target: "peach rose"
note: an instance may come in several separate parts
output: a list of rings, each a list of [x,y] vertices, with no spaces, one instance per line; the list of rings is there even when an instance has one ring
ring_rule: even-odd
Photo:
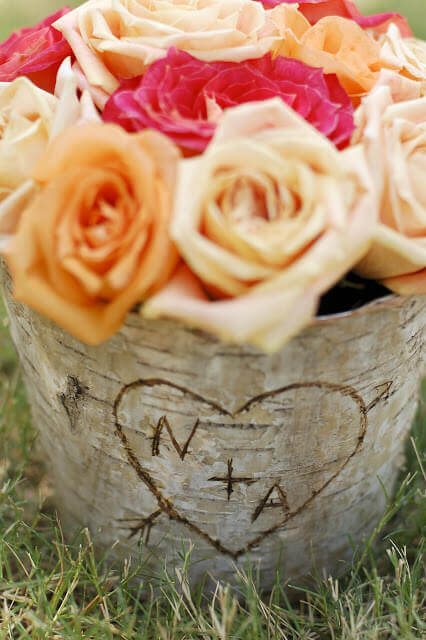
[[[163,284],[173,272],[178,258],[168,234],[168,228],[178,151],[168,139],[157,132],[147,131],[137,134],[128,134],[116,126],[95,123],[68,128],[54,139],[36,167],[34,176],[42,188],[22,214],[15,234],[4,255],[12,276],[15,298],[49,317],[86,343],[96,344],[106,339],[119,329],[127,313],[134,305]]]
[[[239,61],[263,56],[272,47],[273,39],[270,34],[266,37],[266,12],[261,3],[244,0],[90,0],[79,8],[58,20],[54,26],[65,36],[90,84],[110,94],[118,88],[118,78],[129,78],[141,75],[150,64],[166,55],[168,48],[172,46],[188,52],[199,59],[208,61],[217,60]]]
[[[277,34],[278,38],[277,44],[272,45],[274,49],[280,48],[279,54],[284,56],[288,56],[288,52],[293,44],[295,39],[300,40],[307,31],[311,28],[311,24],[299,10],[297,4],[287,4],[284,2],[276,7],[267,11],[268,24],[271,32]]]
[[[146,317],[169,316],[183,321],[189,325],[209,331],[227,341],[252,343],[268,352],[276,351],[289,338],[310,322],[316,311],[320,296],[343,276],[369,247],[375,208],[362,148],[356,146],[342,153],[281,100],[277,98],[268,101],[249,103],[226,110],[212,142],[202,156],[181,161],[171,230],[171,234],[186,263],[169,283],[143,306],[142,311]],[[217,299],[212,301],[205,292]]]
[[[356,271],[366,277],[380,280],[391,289],[402,294],[426,293],[426,103],[426,97],[393,104],[389,87],[378,87],[366,98],[356,114],[359,126],[353,142],[361,141],[365,145],[372,173],[375,177],[380,195],[380,218],[374,233],[374,242],[370,250],[357,266]]]
[[[58,72],[55,92],[56,96],[44,92],[25,78],[20,78],[0,89],[0,125],[2,129],[0,143],[0,250],[4,249],[15,230],[22,212],[36,191],[37,186],[31,177],[35,165],[47,148],[49,141],[69,126],[90,121],[102,121],[87,91],[79,97],[77,91],[77,79],[71,68],[70,57],[62,63]]]
[[[379,70],[390,65],[380,57],[381,47],[371,36],[352,20],[336,16],[324,17],[311,27],[306,19],[305,30],[301,27],[300,17],[297,23],[297,34],[288,25],[288,12],[284,14],[286,20],[282,20],[279,10],[283,11],[281,5],[270,12],[271,18],[281,34],[282,38],[274,48],[274,54],[296,58],[311,66],[323,68],[325,73],[333,73],[337,75],[342,85],[355,102],[359,103],[359,98],[371,90],[378,78]]]
[[[413,38],[403,38],[395,25],[390,25],[388,31],[380,38],[381,50],[381,58],[390,66],[391,66],[403,76],[419,83],[419,97],[426,95],[426,42]]]

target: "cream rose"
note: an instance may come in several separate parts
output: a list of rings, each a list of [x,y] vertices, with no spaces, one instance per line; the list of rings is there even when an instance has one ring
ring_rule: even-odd
[[[79,8],[65,15],[55,23],[54,27],[62,32],[73,50],[80,65],[90,84],[110,94],[118,87],[118,78],[128,78],[141,75],[150,64],[165,56],[169,47],[174,46],[206,61],[217,60],[239,61],[263,56],[272,46],[273,38],[268,32],[266,13],[261,2],[250,0],[90,0]]]
[[[422,85],[421,83],[406,76],[384,68],[380,73],[377,81],[373,89],[377,89],[381,87],[387,87],[389,90],[394,103],[417,99],[417,98],[422,97]]]
[[[420,97],[426,95],[426,42],[413,38],[403,38],[395,24],[391,24],[386,34],[380,38],[381,50],[381,59],[388,65],[399,71],[401,75],[409,79],[414,80],[419,83],[418,91]]]
[[[269,352],[274,351],[309,322],[315,314],[320,296],[357,262],[368,248],[374,222],[375,203],[361,146],[340,152],[324,137],[278,98],[264,102],[249,103],[226,111],[211,144],[201,157],[181,161],[171,229],[171,234],[186,263],[168,285],[146,303],[142,310],[146,317],[169,316],[210,332],[227,341],[252,343]],[[212,302],[207,293],[217,299]]]
[[[70,126],[80,123],[100,121],[100,117],[89,94],[85,91],[79,98],[77,94],[78,84],[76,75],[72,70],[69,57],[63,63],[58,72],[55,96],[40,89],[27,79],[22,77],[9,84],[4,84],[0,89],[0,250],[5,248],[14,232],[22,211],[36,191],[36,185],[31,178],[34,167],[44,152],[50,140]]]
[[[22,77],[0,87],[0,201],[4,199],[25,181],[30,175],[33,167],[43,152],[48,141],[55,114],[57,99],[50,94],[40,89],[27,79]]]
[[[394,104],[389,87],[379,87],[366,98],[357,113],[359,127],[354,137],[354,142],[362,141],[366,148],[369,162],[380,193],[380,218],[374,233],[374,242],[370,250],[357,267],[357,272],[366,277],[382,280],[385,285],[399,293],[426,293],[426,97]]]

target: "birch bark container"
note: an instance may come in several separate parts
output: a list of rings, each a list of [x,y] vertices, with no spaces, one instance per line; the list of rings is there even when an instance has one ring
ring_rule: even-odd
[[[401,463],[404,444],[415,412],[420,379],[424,373],[424,331],[426,316],[426,297],[386,297],[352,313],[320,319],[299,334],[278,354],[269,357],[250,347],[226,345],[205,334],[170,321],[146,321],[132,312],[120,332],[99,347],[86,347],[50,321],[10,298],[10,282],[3,270],[11,331],[19,354],[30,403],[55,488],[57,504],[66,530],[88,525],[100,549],[113,546],[116,559],[137,555],[140,548],[152,573],[167,563],[170,570],[178,562],[183,544],[193,544],[191,576],[195,583],[207,570],[216,579],[235,582],[235,566],[260,565],[262,587],[272,587],[279,563],[284,577],[295,583],[305,581],[315,568],[333,574],[341,573],[355,545],[372,531],[386,503],[380,480],[391,493]]]

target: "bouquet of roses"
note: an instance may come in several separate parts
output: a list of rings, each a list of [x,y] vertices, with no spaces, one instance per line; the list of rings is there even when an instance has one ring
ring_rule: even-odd
[[[0,249],[11,274],[15,298],[49,317],[83,341],[94,345],[112,336],[135,306],[147,318],[170,317],[229,341],[251,343],[271,352],[312,321],[322,297],[351,271],[404,295],[426,293],[426,42],[414,39],[405,19],[397,13],[363,16],[351,0],[90,0],[71,12],[67,7],[36,26],[13,33],[0,47]]]

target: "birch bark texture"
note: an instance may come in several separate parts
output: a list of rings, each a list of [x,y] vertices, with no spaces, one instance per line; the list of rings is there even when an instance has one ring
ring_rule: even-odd
[[[55,487],[57,505],[65,530],[71,533],[78,527],[89,526],[99,549],[111,549],[115,560],[142,555],[152,574],[180,564],[181,548],[193,546],[190,579],[195,583],[208,571],[214,578],[235,584],[235,566],[245,568],[248,555],[253,566],[260,566],[261,587],[272,588],[279,564],[283,577],[295,583],[306,582],[314,570],[339,575],[352,555],[352,546],[370,534],[387,502],[379,479],[390,493],[403,459],[403,449],[416,408],[420,381],[425,372],[426,296],[402,298],[389,296],[352,313],[320,319],[293,339],[282,351],[269,357],[250,347],[224,344],[206,334],[170,321],[147,321],[132,312],[120,332],[98,347],[87,347],[53,323],[11,298],[9,277],[3,267],[4,289],[12,336],[19,355],[32,413]]]

